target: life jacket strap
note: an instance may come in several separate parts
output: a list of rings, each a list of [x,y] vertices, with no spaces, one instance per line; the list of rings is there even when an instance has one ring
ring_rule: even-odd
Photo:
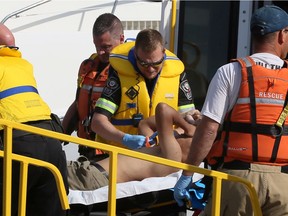
[[[288,126],[283,126],[283,130],[281,130],[278,126],[274,125],[270,125],[258,124],[257,125],[255,130],[256,134],[269,135],[275,136],[276,137],[280,135],[281,134],[285,136],[287,136],[288,134]],[[229,126],[226,124],[224,124],[223,128],[226,129],[229,127],[229,130],[233,132],[236,132],[247,133],[251,134],[252,132],[253,125],[249,123],[230,122]]]

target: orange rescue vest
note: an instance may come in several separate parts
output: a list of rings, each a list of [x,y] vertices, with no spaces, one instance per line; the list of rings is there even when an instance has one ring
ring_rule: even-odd
[[[78,125],[77,136],[83,138],[91,140],[95,140],[95,135],[91,129],[90,125],[90,121],[91,115],[94,109],[96,102],[101,95],[107,79],[109,70],[109,65],[106,66],[102,71],[98,71],[98,67],[100,62],[96,54],[92,54],[89,59],[84,60],[81,65],[79,69],[78,78],[78,90],[76,99],[79,119]]]
[[[225,162],[229,162],[234,160],[238,160],[251,163],[255,163],[279,165],[288,165],[288,125],[285,120],[282,126],[283,130],[279,127],[275,125],[279,117],[287,103],[288,79],[288,75],[287,62],[285,62],[285,68],[275,69],[268,69],[258,65],[249,57],[245,57],[247,58],[232,60],[237,61],[241,64],[242,68],[241,72],[242,78],[239,94],[236,103],[233,108],[226,116],[221,134],[221,138],[214,143],[207,157],[208,164],[213,165]]]

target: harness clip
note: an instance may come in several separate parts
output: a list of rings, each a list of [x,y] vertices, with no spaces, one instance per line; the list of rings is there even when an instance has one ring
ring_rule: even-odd
[[[275,129],[277,129],[277,132],[280,132],[274,135],[273,136],[277,138],[278,137],[282,135],[283,133],[283,128],[281,124],[280,126],[277,124],[275,124]]]

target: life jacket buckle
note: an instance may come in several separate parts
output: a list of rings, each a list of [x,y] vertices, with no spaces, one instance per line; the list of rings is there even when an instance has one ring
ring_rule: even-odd
[[[283,129],[282,125],[280,126],[276,124],[275,123],[275,128],[276,128],[278,133],[273,135],[273,136],[277,138],[278,137],[282,135],[283,133]]]

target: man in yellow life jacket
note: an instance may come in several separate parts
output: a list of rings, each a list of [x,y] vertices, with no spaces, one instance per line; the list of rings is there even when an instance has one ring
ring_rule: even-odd
[[[181,113],[195,109],[193,102],[192,93],[185,73],[183,64],[176,55],[165,49],[163,37],[157,30],[150,29],[146,29],[139,32],[135,42],[128,42],[120,45],[113,49],[110,55],[110,63],[109,78],[101,96],[97,101],[92,121],[92,129],[97,135],[97,141],[108,143],[113,145],[131,149],[137,149],[144,146],[146,138],[142,135],[138,135],[138,125],[141,120],[155,114],[155,108],[159,102],[163,102],[169,105]]]
[[[250,25],[254,55],[235,60],[219,68],[211,81],[203,108],[201,112],[203,116],[201,123],[197,127],[186,163],[198,166],[206,158],[209,164],[217,170],[244,178],[253,183],[256,190],[263,215],[286,215],[288,211],[288,154],[287,107],[288,72],[287,61],[284,60],[288,51],[288,13],[276,6],[269,5],[256,10],[252,16]],[[254,215],[248,190],[242,184],[224,181],[222,185],[222,191],[220,215]],[[188,189],[191,182],[192,174],[185,170],[175,186],[174,196],[179,205],[184,205],[183,200],[189,199]],[[211,215],[211,196],[202,215]],[[214,143],[220,125],[222,127],[221,138]]]
[[[15,45],[14,37],[11,31],[4,25],[0,23],[0,102],[0,118],[41,128],[60,132],[59,130],[61,123],[51,119],[51,112],[48,106],[39,95],[35,78],[33,72],[33,66],[27,61],[22,58],[22,54]],[[63,216],[67,213],[62,209],[55,180],[53,174],[45,168],[29,166],[27,189],[26,215],[35,215],[50,216],[52,215]],[[12,152],[17,154],[39,159],[53,164],[58,168],[61,173],[68,193],[67,174],[67,168],[65,152],[62,149],[61,141],[43,136],[19,130],[14,129],[12,134],[13,144]],[[20,173],[20,163],[16,161],[12,161],[12,196],[11,216],[18,216],[19,183]],[[0,158],[0,215],[3,215],[3,158]],[[4,143],[4,135],[3,126],[0,126],[0,149],[3,150],[6,143]]]
[[[123,28],[120,20],[114,15],[110,13],[106,13],[99,16],[96,20],[93,27],[93,42],[95,45],[97,53],[92,54],[89,59],[84,60],[81,64],[79,70],[76,97],[74,102],[70,106],[63,119],[63,126],[65,133],[70,135],[75,129],[77,132],[77,136],[83,138],[91,140],[95,140],[95,133],[91,130],[90,121],[95,104],[101,94],[106,82],[108,76],[109,62],[109,55],[112,49],[118,45],[124,42]],[[100,158],[108,156],[100,150],[84,147],[86,146],[79,146],[79,154],[85,156],[89,159],[99,160]]]

